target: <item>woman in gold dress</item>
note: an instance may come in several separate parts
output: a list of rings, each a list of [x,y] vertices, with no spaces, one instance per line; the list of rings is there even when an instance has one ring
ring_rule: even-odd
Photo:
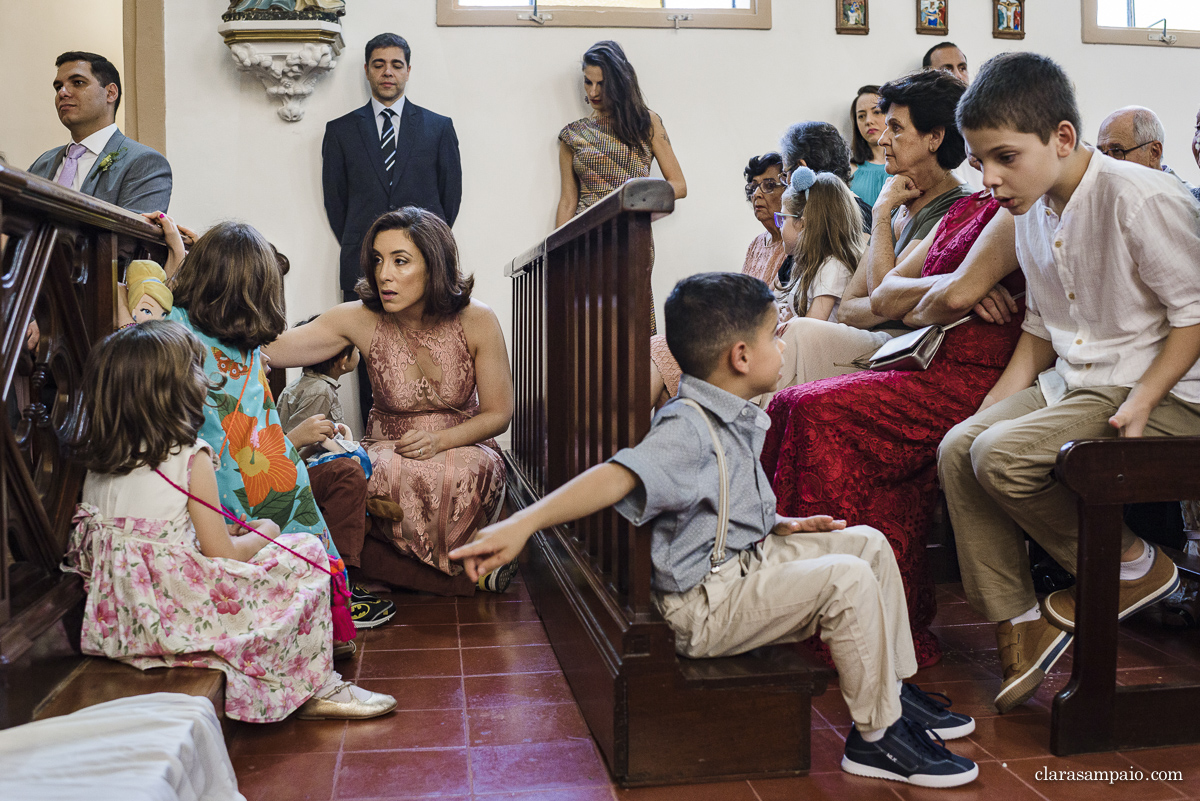
[[[677,200],[686,196],[686,182],[660,117],[648,108],[643,98],[635,72],[620,45],[613,41],[600,41],[589,48],[582,57],[585,97],[594,114],[568,124],[559,133],[562,189],[556,217],[556,227],[561,225],[619,187],[629,179],[649,176],[651,160],[657,159],[664,178],[673,186]]]

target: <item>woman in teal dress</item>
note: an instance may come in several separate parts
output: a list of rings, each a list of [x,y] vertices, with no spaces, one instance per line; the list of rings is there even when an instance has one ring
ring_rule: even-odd
[[[851,160],[854,171],[850,185],[851,191],[872,207],[888,177],[885,169],[883,148],[877,143],[884,130],[884,114],[877,108],[879,87],[875,85],[865,85],[859,89],[851,108],[852,119]]]

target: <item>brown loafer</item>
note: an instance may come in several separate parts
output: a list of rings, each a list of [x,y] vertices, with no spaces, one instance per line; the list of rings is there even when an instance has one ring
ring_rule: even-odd
[[[1043,616],[1036,620],[1014,625],[1006,620],[998,624],[997,637],[1000,658],[1003,669],[1003,680],[1001,689],[994,702],[1000,712],[1005,713],[1024,703],[1033,696],[1048,671],[1064,652],[1074,636],[1054,626]]]
[[[1119,581],[1118,620],[1124,620],[1138,611],[1166,598],[1180,586],[1178,571],[1173,561],[1156,546],[1151,545],[1153,552],[1152,566],[1145,576],[1137,579]],[[1073,633],[1075,625],[1076,593],[1072,587],[1046,595],[1043,604],[1043,613],[1060,629]]]

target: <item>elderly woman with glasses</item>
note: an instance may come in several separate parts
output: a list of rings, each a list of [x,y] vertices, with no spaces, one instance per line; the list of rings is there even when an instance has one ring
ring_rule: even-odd
[[[747,202],[751,204],[754,215],[765,230],[750,243],[741,272],[758,278],[772,286],[787,255],[780,232],[775,222],[775,213],[780,212],[783,193],[787,185],[782,173],[782,158],[779,153],[770,152],[750,159],[743,172],[746,181],[745,194]],[[652,378],[651,396],[656,405],[674,395],[678,387],[681,371],[666,345],[665,337],[660,335],[651,338]]]

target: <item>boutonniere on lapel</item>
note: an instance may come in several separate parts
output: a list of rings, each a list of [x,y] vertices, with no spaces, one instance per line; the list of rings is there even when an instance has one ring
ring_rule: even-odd
[[[108,171],[116,161],[118,161],[127,151],[127,147],[121,147],[120,149],[105,156],[99,163],[97,168],[99,173],[104,173]]]

